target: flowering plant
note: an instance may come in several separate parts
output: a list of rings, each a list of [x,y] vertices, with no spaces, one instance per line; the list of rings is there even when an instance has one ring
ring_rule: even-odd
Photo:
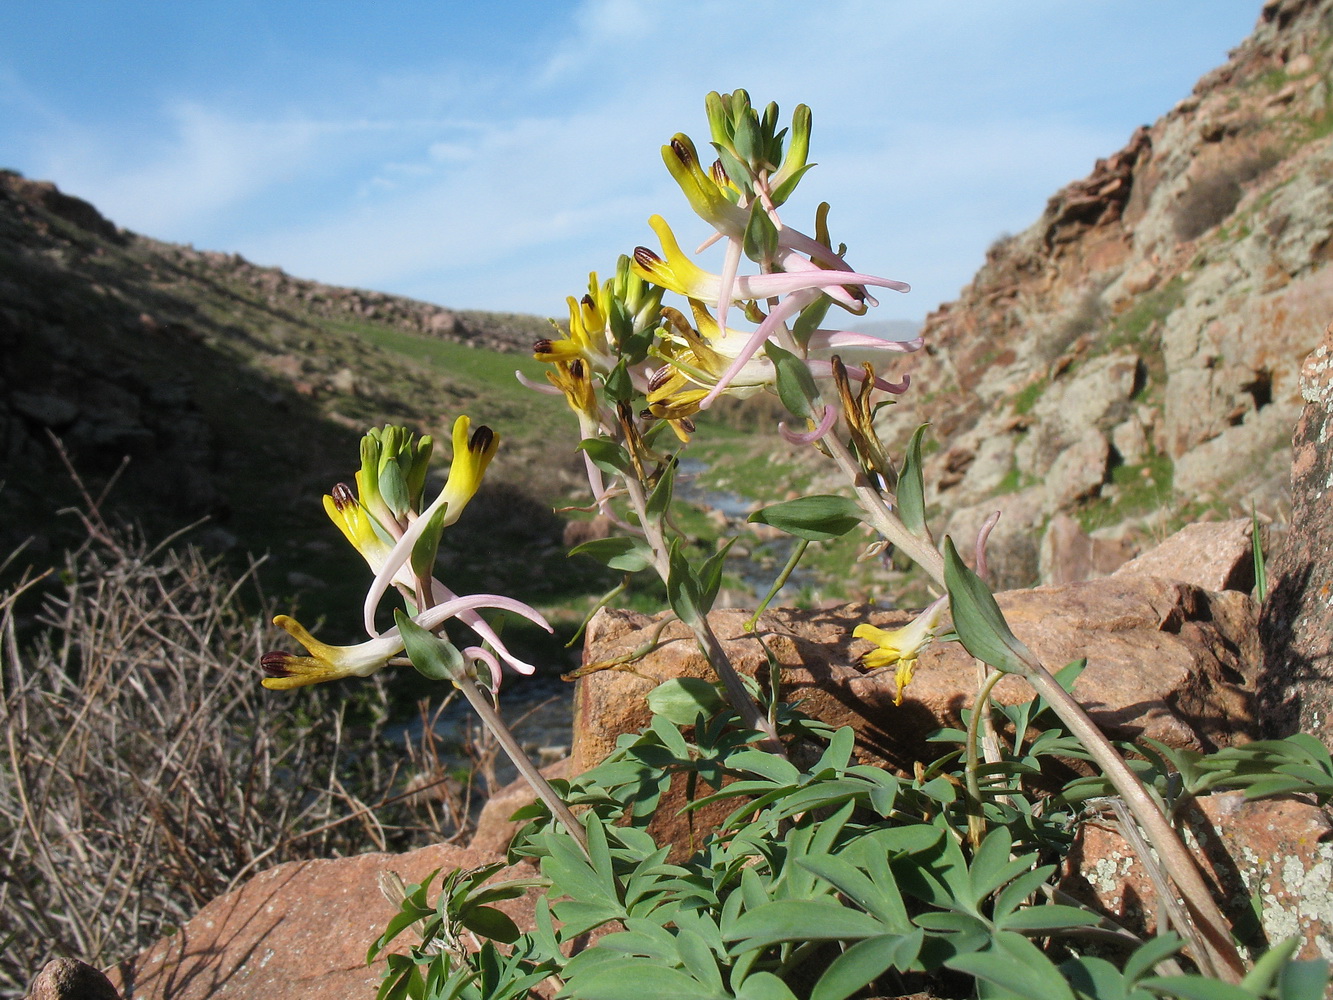
[[[368,641],[346,649],[322,645],[291,619],[278,619],[310,655],[266,654],[267,685],[282,688],[369,672],[400,661],[461,688],[540,796],[509,849],[540,864],[541,880],[488,884],[495,867],[449,874],[435,908],[425,900],[426,883],[402,889],[402,913],[369,951],[373,959],[404,929],[418,925],[423,941],[406,956],[390,954],[380,998],[518,998],[546,979],[561,997],[608,998],[649,995],[760,1000],[831,999],[940,986],[947,971],[966,974],[986,997],[1311,997],[1322,991],[1328,969],[1292,962],[1288,943],[1248,967],[1209,888],[1162,809],[1160,788],[1148,789],[1067,692],[1078,665],[1054,675],[1012,634],[984,580],[987,523],[975,540],[972,569],[947,537],[937,544],[927,524],[919,428],[897,462],[876,431],[876,411],[910,389],[871,364],[846,367],[837,351],[873,349],[887,358],[921,348],[920,340],[893,344],[837,327],[829,315],[861,315],[875,302],[870,289],[907,290],[905,283],[852,269],[828,234],[828,205],[819,206],[811,235],[791,227],[780,210],[807,172],[811,115],[802,105],[782,130],[776,104],[759,111],[740,90],[706,99],[715,163],[706,170],[691,139],[677,133],[661,152],[693,212],[713,227],[723,260],[716,274],[696,263],[661,216],[649,219],[661,251],[640,247],[568,305],[568,323],[533,349],[548,371],[532,388],[564,399],[577,420],[591,504],[621,532],[576,547],[620,573],[653,573],[715,673],[720,691],[669,681],[649,697],[655,720],[643,734],[626,734],[607,762],[572,781],[548,784],[524,758],[493,709],[502,662],[528,673],[478,614],[479,607],[504,608],[545,624],[538,611],[497,595],[458,597],[432,575],[438,538],[470,499],[498,443],[494,433],[457,420],[449,480],[433,501],[422,506],[431,442],[392,427],[366,435],[356,493],[339,486],[325,508],[374,573],[363,611]],[[855,733],[830,731],[739,675],[710,624],[728,546],[694,560],[672,517],[679,458],[720,396],[746,397],[775,394],[790,415],[780,432],[793,447],[817,449],[846,477],[848,491],[775,503],[752,516],[806,541],[842,536],[863,524],[920,567],[939,595],[916,619],[896,631],[857,625],[865,670],[895,667],[899,704],[928,642],[957,640],[987,668],[964,733],[948,734],[962,749],[908,779],[852,761]],[[1078,816],[1073,795],[1040,802],[1030,779],[1056,753],[1090,758],[1152,848],[1141,859],[1183,898],[1177,931],[1145,942],[1068,901],[1028,906],[1047,884]],[[647,826],[677,778],[716,790],[691,806],[740,799],[738,808],[687,857],[654,840]],[[1005,672],[1025,677],[1038,696],[1027,706],[993,707],[988,692]],[[1121,971],[1096,955],[1051,941],[1096,931],[1127,955]],[[488,904],[544,888],[526,933]],[[1012,723],[1012,745],[978,757],[978,730],[998,710]],[[451,617],[473,630],[481,644],[460,651],[438,633]],[[376,608],[391,587],[404,599],[392,629],[376,631]],[[1333,793],[1333,761],[1295,743],[1262,751],[1326,765]],[[600,927],[605,935],[588,947],[583,935]],[[463,947],[465,931],[478,936],[479,950]],[[684,298],[683,309],[663,302],[667,292]]]

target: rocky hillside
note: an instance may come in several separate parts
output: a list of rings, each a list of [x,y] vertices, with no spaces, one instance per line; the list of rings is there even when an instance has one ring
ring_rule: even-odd
[[[89,204],[48,184],[0,170],[0,563],[16,545],[31,537],[23,561],[41,565],[46,554],[79,537],[76,521],[55,511],[80,500],[54,444],[57,437],[93,495],[115,478],[106,512],[146,524],[155,537],[205,516],[210,522],[192,537],[223,550],[272,553],[267,578],[274,589],[306,591],[350,578],[346,554],[332,543],[318,499],[334,482],[351,477],[364,427],[391,419],[444,437],[460,411],[502,430],[506,439],[489,483],[491,535],[460,534],[476,551],[459,558],[478,585],[508,572],[495,550],[512,541],[515,574],[527,578],[533,549],[557,559],[562,524],[550,513],[549,499],[530,501],[516,483],[533,474],[558,488],[566,474],[553,456],[573,456],[573,439],[552,447],[546,404],[512,379],[516,366],[536,375],[529,346],[550,327],[539,317],[460,312],[375,292],[332,287],[252,265],[240,257],[167,244],[120,229]]]
[[[1039,220],[1021,234],[999,240],[963,296],[929,316],[923,331],[928,347],[914,367],[914,404],[891,408],[891,435],[902,441],[919,420],[929,420],[940,447],[927,466],[940,519],[955,537],[968,538],[991,509],[1006,512],[990,544],[999,585],[1015,587],[1087,571],[1090,561],[1112,565],[1185,520],[1248,512],[1251,504],[1279,522],[1286,516],[1291,432],[1300,410],[1299,367],[1333,316],[1333,1],[1269,0],[1251,37],[1155,124],[1138,129],[1123,149],[1097,162],[1091,174],[1056,193]]]

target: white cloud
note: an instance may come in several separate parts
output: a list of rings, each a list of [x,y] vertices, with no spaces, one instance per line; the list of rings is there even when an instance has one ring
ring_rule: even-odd
[[[437,63],[350,74],[346,92],[302,93],[297,79],[287,93],[184,99],[145,111],[130,129],[80,127],[48,118],[41,171],[122,223],[151,235],[230,250],[321,280],[403,291],[455,305],[552,311],[596,269],[650,237],[644,221],[653,210],[667,215],[686,241],[693,237],[688,210],[664,172],[656,149],[676,130],[706,144],[702,94],[745,85],[757,101],[806,102],[814,108],[814,170],[787,218],[804,227],[818,199],[832,202],[834,238],[847,241],[856,266],[912,281],[919,291],[908,300],[885,300],[891,316],[919,316],[958,290],[1000,229],[1020,230],[1036,218],[1047,196],[1123,145],[1133,124],[1105,111],[1121,94],[1122,82],[1079,67],[1098,64],[1097,38],[1046,50],[1038,44],[1076,14],[1052,0],[1013,5],[965,2],[942,6],[878,0],[825,0],[819,4],[725,0],[589,0],[574,7],[565,34],[522,75],[471,62],[466,51],[446,52]],[[1128,79],[1138,79],[1134,53],[1116,51],[1117,68]],[[1163,112],[1189,88],[1187,82],[1143,117]]]

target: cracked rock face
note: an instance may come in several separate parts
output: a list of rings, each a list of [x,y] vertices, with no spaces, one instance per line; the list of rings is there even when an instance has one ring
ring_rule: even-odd
[[[1294,936],[1301,940],[1298,959],[1333,958],[1333,844],[1329,840],[1333,825],[1325,809],[1293,798],[1246,802],[1242,791],[1202,796],[1189,810],[1184,821],[1186,842],[1203,861],[1206,876],[1222,889],[1223,910],[1242,928],[1254,926],[1251,898],[1258,899],[1261,928],[1251,932],[1248,944],[1275,943]],[[1112,819],[1094,820],[1084,823],[1066,860],[1061,888],[1137,933],[1153,934],[1157,926],[1159,903],[1153,882]]]
[[[1265,660],[1258,691],[1265,727],[1274,736],[1308,732],[1328,745],[1333,744],[1333,516],[1333,378],[1333,327],[1330,323],[1323,342],[1305,361],[1301,382],[1305,408],[1294,435],[1291,528],[1287,542],[1270,568],[1270,591],[1260,621]]]
[[[1282,0],[1265,6],[1255,32],[1171,111],[1052,198],[1042,216],[1026,231],[997,243],[962,297],[928,316],[922,331],[927,348],[905,364],[921,394],[884,413],[883,438],[901,443],[924,420],[941,445],[925,468],[945,518],[982,507],[1015,512],[1037,531],[997,535],[992,545],[998,586],[1014,588],[1053,580],[1039,566],[1040,536],[1053,515],[1069,515],[1141,551],[1161,536],[1161,523],[1212,508],[1234,518],[1254,506],[1277,522],[1286,519],[1290,431],[1301,411],[1299,367],[1333,314],[1333,139],[1322,126],[1333,81],[1333,0]]]

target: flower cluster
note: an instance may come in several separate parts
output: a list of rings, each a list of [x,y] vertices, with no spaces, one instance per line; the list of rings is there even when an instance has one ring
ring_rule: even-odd
[[[375,624],[376,611],[390,586],[398,590],[415,626],[433,633],[454,617],[471,629],[484,643],[463,650],[464,659],[488,665],[494,690],[499,688],[502,660],[520,673],[531,674],[536,668],[513,655],[477,610],[484,607],[514,612],[550,630],[540,613],[517,600],[494,594],[460,597],[432,575],[442,531],[456,522],[479,488],[484,473],[499,446],[498,436],[485,425],[472,430],[469,417],[460,415],[452,428],[453,454],[447,481],[430,505],[422,508],[433,441],[428,435],[418,438],[405,428],[393,426],[372,430],[363,437],[355,490],[340,482],[324,499],[325,512],[367,564],[374,576],[364,604],[364,623],[369,639],[351,647],[323,644],[295,619],[279,615],[274,621],[308,650],[306,657],[280,651],[266,653],[261,660],[266,688],[286,689],[352,676],[366,677],[390,664],[405,651],[401,627],[379,631]]]

